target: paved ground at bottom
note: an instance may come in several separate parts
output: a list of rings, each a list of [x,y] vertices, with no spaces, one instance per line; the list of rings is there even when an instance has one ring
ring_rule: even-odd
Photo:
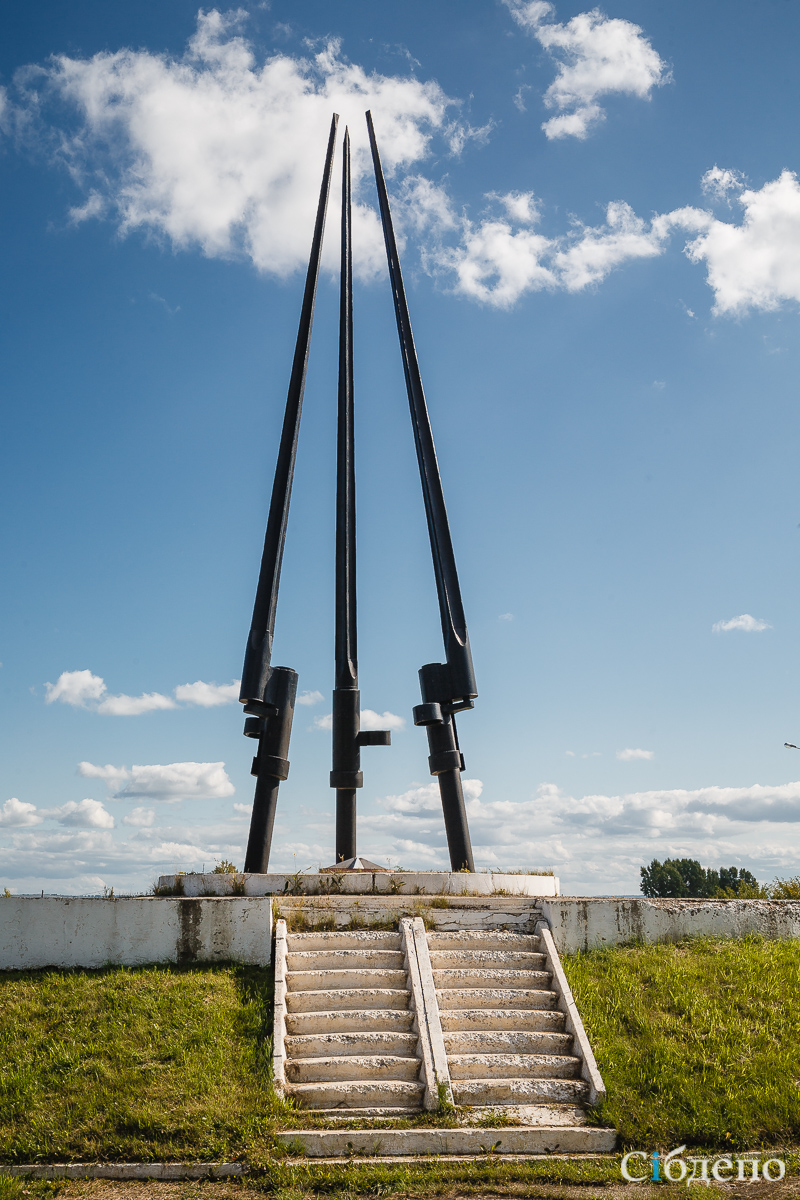
[[[609,1200],[656,1200],[687,1200],[686,1186],[650,1186],[633,1184],[605,1185],[568,1185],[515,1182],[472,1190],[463,1186],[427,1192],[445,1200],[496,1200],[500,1197],[546,1200]],[[66,1200],[264,1200],[265,1193],[242,1181],[155,1183],[104,1181],[69,1181],[59,1189],[58,1195]],[[723,1194],[725,1200],[790,1200],[800,1196],[800,1177],[772,1183],[762,1182],[744,1185],[734,1183],[710,1185],[712,1190]],[[382,1193],[384,1200],[414,1195],[414,1191],[402,1191]],[[300,1196],[314,1197],[316,1193],[297,1191],[291,1192],[292,1200],[300,1200]]]

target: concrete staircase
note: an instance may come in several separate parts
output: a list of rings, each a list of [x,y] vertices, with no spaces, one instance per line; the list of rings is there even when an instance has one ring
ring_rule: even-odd
[[[419,1078],[418,1037],[399,934],[366,932],[288,933],[280,930],[279,947],[285,996],[282,1090],[308,1108],[324,1112],[352,1111],[352,1115],[404,1115],[420,1111],[425,1087]]]
[[[616,1131],[587,1125],[586,1108],[605,1097],[604,1087],[547,924],[540,921],[532,935],[492,930],[427,933],[420,918],[402,918],[399,933],[355,932],[287,933],[285,921],[276,922],[273,1080],[277,1092],[297,1099],[303,1107],[338,1117],[394,1117],[435,1109],[443,1102],[455,1103],[460,1114],[459,1128],[288,1131],[275,1136],[287,1144],[301,1142],[309,1155],[456,1153],[480,1153],[488,1136],[507,1153],[604,1152],[614,1150]],[[517,1124],[499,1129],[480,1129],[483,1113],[501,1111]]]
[[[427,934],[454,1102],[469,1106],[528,1105],[582,1105],[590,1100],[591,1082],[581,1077],[583,1065],[581,1050],[572,1031],[567,1030],[567,1013],[559,1008],[560,991],[540,936],[493,931]]]

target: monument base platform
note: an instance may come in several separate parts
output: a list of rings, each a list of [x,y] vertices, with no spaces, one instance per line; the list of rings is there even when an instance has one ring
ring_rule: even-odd
[[[487,872],[424,872],[369,870],[347,871],[319,871],[291,874],[256,874],[182,873],[161,876],[156,887],[161,894],[180,894],[190,897],[243,895],[248,896],[286,895],[323,896],[348,895],[461,896],[508,896],[555,897],[559,895],[559,879],[551,874],[511,874]]]

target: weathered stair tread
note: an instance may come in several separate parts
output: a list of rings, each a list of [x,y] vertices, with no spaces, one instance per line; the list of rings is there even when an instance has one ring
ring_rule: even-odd
[[[503,1103],[532,1103],[538,1101],[549,1101],[565,1103],[578,1103],[585,1100],[589,1087],[583,1080],[567,1079],[542,1079],[530,1077],[526,1078],[506,1078],[502,1079],[486,1078],[453,1079],[453,1093],[456,1103],[468,1105],[477,1103],[484,1105]]]
[[[535,988],[547,989],[550,985],[551,977],[549,972],[543,971],[508,969],[497,969],[469,966],[465,967],[441,969],[434,967],[433,971],[435,983],[438,990],[466,987],[518,989],[525,990]]]
[[[381,988],[404,988],[406,980],[405,970],[399,969],[359,968],[357,965],[347,969],[290,971],[288,977],[288,986],[294,992],[319,990],[322,985],[330,991],[337,991],[344,989],[376,987]]]
[[[444,1009],[440,1010],[440,1019],[443,1031],[466,1031],[484,1032],[512,1030],[537,1030],[558,1032],[565,1030],[565,1015],[557,1010],[540,1008],[528,1009],[521,1006],[512,1008],[501,1008],[481,1007]]]
[[[356,1032],[360,1030],[385,1031],[408,1031],[412,1028],[414,1016],[408,1008],[369,1008],[355,1007],[333,1010],[329,1009],[310,1010],[302,1012],[288,1011],[286,1021],[291,1035],[331,1034],[339,1032]]]
[[[420,1155],[458,1155],[485,1154],[488,1147],[492,1145],[500,1158],[503,1154],[610,1153],[616,1148],[616,1134],[615,1130],[595,1127],[554,1125],[495,1128],[457,1128],[453,1129],[427,1128],[399,1130],[395,1129],[292,1131],[277,1134],[276,1138],[291,1150],[300,1145],[308,1157],[345,1157],[349,1155],[389,1156]]]
[[[484,1030],[473,1032],[460,1029],[455,1032],[444,1032],[443,1037],[448,1056],[452,1054],[503,1054],[507,1053],[530,1054],[569,1054],[572,1048],[573,1040],[572,1035],[564,1032],[539,1031],[528,1028],[514,1028],[505,1030]]]
[[[538,950],[540,946],[540,940],[537,935],[521,934],[497,930],[482,930],[478,931],[428,932],[428,943],[430,951],[450,949],[480,949],[484,948]]]
[[[525,1008],[555,1008],[557,1001],[556,993],[550,990],[538,989],[466,988],[442,989],[436,988],[440,1009],[444,1010],[460,1008],[488,1007],[509,1008],[517,1004]]]
[[[447,1055],[452,1079],[483,1078],[501,1079],[515,1077],[524,1077],[574,1079],[580,1072],[580,1059],[573,1056],[536,1054],[486,1053]]]
[[[384,1120],[395,1120],[406,1116],[411,1117],[419,1115],[422,1110],[418,1104],[412,1107],[399,1105],[393,1106],[378,1106],[353,1109],[333,1108],[314,1108],[315,1115],[326,1116],[338,1125],[365,1119]]]
[[[321,1053],[327,1056],[340,1056],[380,1054],[396,1054],[415,1057],[418,1038],[416,1034],[409,1032],[356,1031],[336,1032],[328,1030],[306,1035],[290,1035],[285,1038],[286,1052],[292,1058],[316,1057]]]
[[[480,1126],[482,1121],[488,1118],[497,1116],[529,1126],[544,1126],[549,1127],[586,1125],[588,1120],[586,1111],[583,1106],[570,1103],[555,1103],[541,1102],[536,1104],[524,1103],[503,1103],[485,1106],[481,1105],[471,1106],[469,1116],[471,1125]]]
[[[323,932],[293,933],[287,934],[287,949],[289,954],[296,951],[319,950],[326,951],[331,948],[352,950],[365,949],[369,950],[382,948],[400,951],[401,939],[399,933],[378,931],[337,931],[333,933]]]
[[[419,1081],[395,1080],[384,1081],[358,1079],[345,1081],[291,1084],[290,1094],[303,1104],[314,1108],[355,1109],[378,1106],[383,1107],[420,1107],[424,1086]]]
[[[334,998],[340,1009],[391,1008],[398,1009],[408,1009],[409,994],[407,990],[384,988],[353,988],[347,989],[308,991],[287,991],[287,1008],[289,1012],[309,1011],[329,1009]]]
[[[416,1080],[419,1072],[419,1062],[416,1057],[385,1055],[354,1055],[350,1056],[329,1056],[288,1060],[286,1067],[286,1078],[291,1082],[338,1082],[344,1080]]]
[[[401,951],[392,949],[344,949],[336,947],[322,951],[312,950],[290,950],[287,957],[289,971],[293,973],[309,969],[316,971],[343,969],[365,968],[370,969],[377,968],[403,970],[403,956]]]
[[[434,971],[454,966],[489,967],[508,967],[514,969],[524,969],[539,970],[543,969],[546,957],[543,953],[538,953],[531,951],[520,951],[485,949],[478,949],[470,951],[461,949],[455,950],[446,950],[430,951],[430,959]]]

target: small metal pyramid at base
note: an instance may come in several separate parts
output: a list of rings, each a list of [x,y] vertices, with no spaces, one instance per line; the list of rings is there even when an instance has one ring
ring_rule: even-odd
[[[373,873],[380,872],[391,873],[391,869],[384,866],[380,866],[361,856],[357,856],[342,861],[334,865],[326,867],[320,868],[320,872],[360,871]]]

